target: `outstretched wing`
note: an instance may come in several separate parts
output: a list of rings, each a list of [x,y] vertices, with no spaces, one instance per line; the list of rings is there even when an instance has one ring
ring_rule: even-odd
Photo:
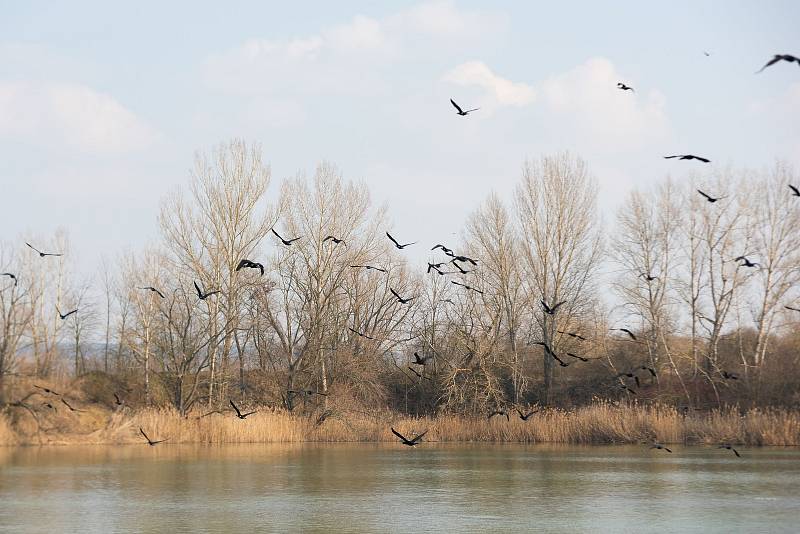
[[[759,71],[756,71],[756,73],[760,73],[761,72],[768,67],[776,63],[782,59],[783,58],[779,55],[775,55],[773,59],[769,60]]]
[[[396,436],[405,442],[409,441],[403,435],[398,432],[393,428],[390,427],[391,432]]]
[[[241,416],[242,415],[239,409],[238,408],[231,399],[229,401],[232,407],[233,407],[237,414],[237,416]]]
[[[394,289],[390,288],[390,292],[399,300],[402,300],[402,298]]]
[[[428,433],[428,430],[427,430],[422,433],[418,435],[411,440],[412,443],[417,443],[421,440],[424,435]]]
[[[451,97],[450,101],[452,105],[456,108],[459,114],[463,113],[463,111],[461,107],[456,104],[454,100]]]
[[[198,297],[202,299],[203,297],[202,291],[196,281],[193,282],[193,283],[197,293]]]
[[[793,192],[796,196],[800,196],[800,189],[790,184],[789,183],[789,187]]]
[[[149,437],[148,437],[141,427],[139,429],[141,434],[143,435],[148,442],[149,444],[151,441]]]
[[[400,245],[387,231],[386,233],[387,237],[397,246],[399,247]]]

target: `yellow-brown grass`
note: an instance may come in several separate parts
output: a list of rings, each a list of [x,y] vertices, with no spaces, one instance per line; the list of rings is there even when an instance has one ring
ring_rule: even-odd
[[[800,413],[786,410],[753,410],[744,415],[733,409],[684,416],[676,409],[666,406],[617,405],[606,402],[599,402],[572,411],[545,409],[524,422],[513,414],[509,420],[499,415],[493,418],[444,415],[434,418],[412,418],[389,413],[336,412],[318,425],[316,417],[265,409],[241,421],[231,414],[215,414],[204,417],[190,416],[185,419],[169,408],[151,408],[134,411],[126,410],[114,412],[99,406],[92,406],[79,414],[63,411],[41,416],[38,428],[26,413],[16,413],[14,418],[0,416],[0,445],[46,443],[141,443],[140,426],[153,440],[168,438],[171,443],[203,443],[208,444],[294,442],[394,441],[390,426],[410,437],[427,429],[426,440],[446,442],[486,441],[490,442],[565,443],[581,444],[661,442],[695,444],[732,443],[736,444],[786,446],[800,444]]]

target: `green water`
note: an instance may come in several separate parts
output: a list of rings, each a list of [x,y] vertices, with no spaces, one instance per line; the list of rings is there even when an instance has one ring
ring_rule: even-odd
[[[188,446],[184,445],[0,448],[0,532],[371,532],[525,532],[800,532],[800,451],[796,449],[741,449],[742,459],[729,451],[700,447],[674,447],[673,455],[640,447],[485,445],[450,445],[426,443],[415,449],[392,444]]]

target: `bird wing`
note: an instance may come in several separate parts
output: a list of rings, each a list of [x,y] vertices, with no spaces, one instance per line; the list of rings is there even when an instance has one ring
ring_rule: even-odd
[[[702,162],[708,163],[711,161],[708,159],[703,157],[693,156],[691,156],[695,159]]]
[[[731,447],[731,449],[737,457],[741,457],[741,456],[735,448]]]
[[[263,264],[259,263],[252,263],[251,267],[256,268],[258,268],[260,271],[260,275],[263,276],[264,272],[264,268]]]
[[[474,109],[470,109],[464,112],[464,113],[468,113],[481,109],[479,108],[472,108]]]
[[[680,155],[672,155],[670,156],[664,156],[664,159],[670,159],[674,158],[681,157]]]
[[[397,246],[399,247],[400,246],[398,242],[387,232],[386,233],[387,237]]]
[[[246,259],[242,259],[238,264],[235,270],[238,272],[240,270],[246,266],[249,262],[250,261]]]
[[[769,60],[759,71],[756,71],[756,73],[760,73],[761,72],[768,67],[776,63],[782,59],[783,58],[779,55],[775,55],[773,59]]]
[[[246,417],[253,414],[257,413],[257,411],[253,411],[251,412],[247,412],[249,413],[242,414],[242,417]]]
[[[392,288],[390,288],[390,292],[399,300],[402,300],[402,297]]]
[[[31,245],[30,243],[26,242],[25,243],[28,247],[41,254],[41,251],[40,251]]]
[[[292,243],[299,240],[300,239],[302,239],[302,236],[301,236],[288,240],[288,243]]]
[[[420,434],[414,437],[411,441],[412,443],[416,443],[420,441],[423,436],[428,433],[428,429]]]
[[[463,113],[463,111],[455,102],[451,97],[450,101],[452,105],[456,108],[459,113]]]
[[[271,230],[274,234],[275,235],[282,241],[284,241],[284,237],[283,239],[273,228]]]
[[[229,399],[229,402],[236,412],[238,416],[241,416],[241,413],[237,406],[236,406],[232,400],[233,399]]]
[[[405,442],[409,441],[403,435],[398,432],[393,428],[390,427],[391,432],[396,436]]]
[[[148,437],[141,427],[139,428],[140,432],[145,438],[148,442],[151,442],[150,438]]]
[[[202,299],[203,298],[203,294],[202,291],[196,281],[193,281],[194,286],[196,290],[198,297]]]
[[[800,189],[790,184],[789,183],[789,188],[796,194],[794,195],[800,196]]]
[[[334,239],[334,236],[330,235],[328,235],[328,236],[324,238],[322,242],[325,242],[329,240]]]

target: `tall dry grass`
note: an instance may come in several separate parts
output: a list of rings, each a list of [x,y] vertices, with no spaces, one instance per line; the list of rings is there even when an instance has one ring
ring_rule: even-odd
[[[216,414],[205,417],[182,417],[171,409],[153,408],[136,411],[102,411],[99,407],[80,414],[65,414],[63,420],[48,421],[34,432],[31,424],[22,424],[23,413],[15,426],[9,418],[0,417],[0,444],[29,443],[134,443],[143,441],[138,428],[143,427],[151,439],[168,439],[172,443],[224,444],[229,443],[396,441],[389,429],[390,425],[408,436],[429,430],[425,440],[445,442],[511,442],[593,444],[658,442],[693,444],[729,443],[751,445],[791,446],[800,444],[800,413],[786,410],[752,410],[743,415],[733,409],[685,416],[675,408],[666,406],[617,405],[606,402],[598,402],[572,411],[546,409],[523,421],[514,415],[508,420],[500,415],[489,420],[485,417],[441,416],[434,418],[411,418],[385,412],[372,414],[361,412],[335,413],[318,425],[317,416],[305,416],[279,411],[263,410],[241,421],[231,414]]]

